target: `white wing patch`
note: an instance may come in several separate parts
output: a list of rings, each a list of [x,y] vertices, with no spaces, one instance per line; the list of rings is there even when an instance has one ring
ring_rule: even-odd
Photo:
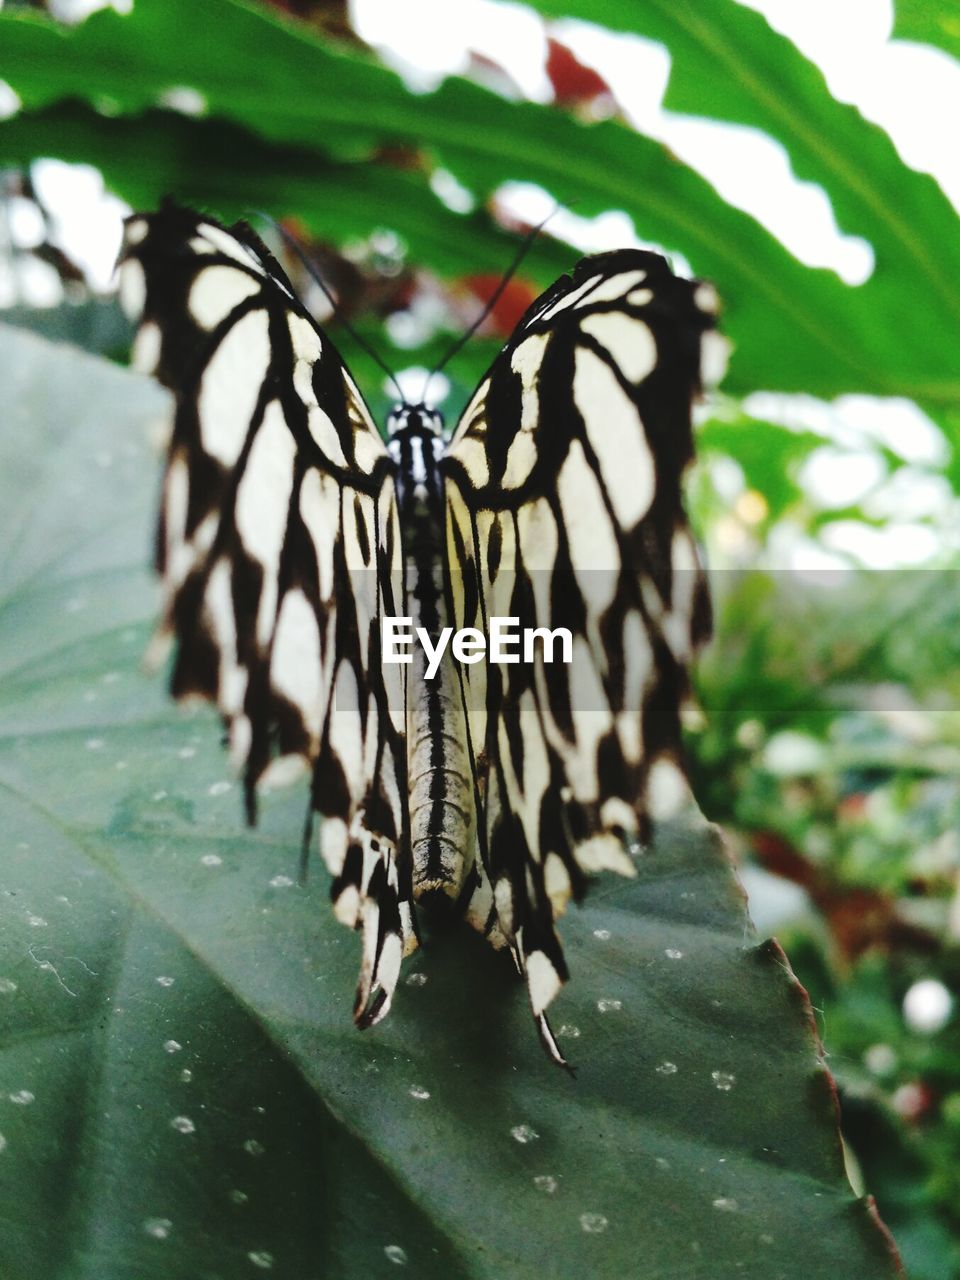
[[[300,514],[311,537],[317,561],[319,593],[320,602],[325,603],[331,600],[334,580],[334,554],[337,543],[337,529],[339,521],[340,491],[335,481],[316,470],[310,470],[304,477],[300,492]]]
[[[322,356],[322,345],[320,336],[309,322],[302,316],[292,313],[288,317],[288,323],[294,355],[297,365],[295,375],[300,372],[300,364],[306,364],[311,374],[314,363]]]
[[[199,243],[191,239],[191,246],[199,253],[208,248],[213,251],[222,254],[249,269],[253,265],[259,265],[248,249],[236,240],[234,236],[218,225],[206,221],[197,227]]]
[[[728,339],[718,332],[709,332],[704,335],[701,366],[703,383],[708,386],[714,386],[721,382],[726,370],[731,350],[731,345]]]
[[[365,474],[370,474],[382,457],[382,445],[378,437],[364,433],[358,435],[355,440],[355,451],[354,456],[357,467]]]
[[[655,469],[653,456],[645,434],[636,430],[636,409],[608,363],[586,348],[578,347],[575,357],[574,400],[583,417],[589,441],[598,460],[601,479],[619,524],[628,528],[635,526],[648,510],[655,493]],[[603,316],[603,320],[616,318]]]
[[[590,292],[600,281],[602,277],[597,274],[586,279],[583,283],[573,290],[561,296],[559,300],[546,308],[537,318],[541,322],[545,322],[554,318],[560,311],[574,306]]]
[[[236,628],[230,579],[230,563],[224,556],[216,561],[208,577],[204,600],[210,627],[215,637],[219,653],[218,700],[228,717],[240,713],[246,686],[246,671],[239,666],[237,658]]]
[[[161,348],[161,333],[159,328],[156,324],[149,322],[144,322],[140,327],[135,338],[131,353],[131,366],[140,373],[151,374],[155,372],[158,366]]]
[[[458,455],[474,486],[478,488],[485,487],[489,482],[490,474],[486,451],[482,442],[469,436],[465,436],[458,449]]]
[[[259,563],[264,575],[256,621],[256,639],[265,647],[272,633],[276,614],[280,555],[287,521],[287,510],[292,492],[295,445],[279,404],[272,400],[266,410],[262,426],[256,436],[237,492],[236,519],[240,539],[251,558]]]
[[[212,330],[243,303],[260,292],[262,281],[235,268],[212,264],[200,272],[194,282],[190,292],[188,305],[193,318],[203,329]]]
[[[164,482],[164,500],[166,519],[165,525],[167,559],[172,562],[170,575],[176,585],[182,580],[194,559],[192,551],[184,555],[189,494],[189,474],[186,460],[182,453],[171,456]]]
[[[315,610],[301,590],[293,589],[285,594],[277,619],[270,660],[271,683],[277,691],[302,710],[305,724],[310,734],[310,754],[315,753],[319,744],[326,693],[324,686],[320,631]]]
[[[532,1009],[535,1016],[540,1016],[559,992],[562,982],[552,963],[542,951],[535,951],[525,956],[525,968]]]
[[[537,381],[547,343],[546,334],[533,334],[518,345],[512,354],[510,362],[512,370],[519,375],[521,382],[522,403],[520,425],[521,430],[531,431],[536,425],[539,419],[539,402],[536,392]]]
[[[131,246],[135,246],[141,243],[148,233],[149,225],[144,218],[130,218],[126,225],[125,232],[125,239],[127,244]]]
[[[606,607],[616,588],[615,572],[620,568],[620,553],[612,524],[608,515],[600,482],[588,464],[580,440],[574,440],[559,473],[557,489],[565,523],[573,567],[580,587],[590,597],[598,611]]]
[[[639,269],[614,275],[603,281],[578,303],[579,306],[592,305],[620,300],[631,290],[646,280],[647,274],[646,270]]]
[[[650,328],[645,322],[627,315],[599,312],[585,316],[581,322],[581,329],[599,342],[607,353],[611,363],[606,366],[614,377],[612,366],[616,366],[628,382],[639,383],[653,371],[657,363],[656,346]]]
[[[506,464],[501,483],[505,489],[515,489],[520,487],[528,480],[537,458],[536,446],[530,434],[521,430],[515,437],[509,448]]]
[[[126,315],[131,318],[138,318],[142,312],[146,298],[146,281],[144,271],[140,263],[134,260],[128,260],[121,266],[119,281],[119,298],[123,309]]]
[[[674,761],[667,758],[660,758],[652,765],[649,785],[651,810],[654,816],[660,820],[667,820],[677,815],[690,801],[689,786],[685,777]]]
[[[267,317],[264,311],[252,311],[239,320],[218,345],[201,378],[197,409],[199,415],[202,447],[227,469],[236,464],[250,428],[270,359]]]

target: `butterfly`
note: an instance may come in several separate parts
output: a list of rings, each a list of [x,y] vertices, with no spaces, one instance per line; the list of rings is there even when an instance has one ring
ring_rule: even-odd
[[[424,404],[397,403],[382,437],[330,338],[299,301],[284,270],[252,230],[168,205],[127,219],[120,263],[121,300],[138,322],[132,361],[174,391],[176,407],[163,478],[155,551],[165,598],[157,643],[177,645],[170,683],[174,696],[200,695],[220,708],[233,761],[243,773],[250,821],[257,787],[307,773],[336,918],[361,934],[361,964],[353,1016],[360,1028],[376,1024],[389,1010],[404,959],[420,944],[419,909],[430,906],[463,916],[497,948],[507,948],[526,982],[533,1017],[549,1055],[566,1066],[545,1011],[569,975],[555,923],[594,872],[636,873],[628,842],[647,840],[651,818],[684,793],[680,721],[690,659],[711,629],[706,579],[682,503],[681,480],[692,455],[691,406],[718,338],[713,287],[677,277],[658,254],[628,248],[584,258],[533,303],[481,382],[449,439],[438,412]],[[483,633],[495,617],[527,625],[544,643],[499,662],[447,653],[430,679],[426,652],[414,646],[407,662],[386,662],[384,623],[400,618],[435,642],[446,627]],[[549,661],[546,634],[563,630],[571,640],[563,661]]]

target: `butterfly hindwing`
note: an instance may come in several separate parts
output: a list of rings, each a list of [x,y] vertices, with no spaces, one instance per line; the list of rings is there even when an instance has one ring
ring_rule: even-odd
[[[133,357],[175,392],[176,408],[164,473],[156,557],[166,597],[158,639],[177,642],[171,683],[176,696],[197,695],[215,701],[224,719],[235,764],[242,767],[252,816],[256,786],[310,768],[313,807],[322,814],[321,849],[333,875],[336,916],[364,935],[356,1020],[366,1025],[387,1013],[403,953],[416,945],[406,813],[405,690],[401,668],[380,662],[380,617],[403,610],[403,566],[392,462],[336,349],[298,302],[282,269],[246,226],[226,227],[185,209],[169,208],[128,220],[121,264],[121,295],[140,320]]]
[[[467,914],[497,945],[509,945],[527,980],[532,1007],[551,1052],[560,1058],[542,1013],[568,975],[553,923],[570,898],[583,895],[585,874],[605,868],[634,875],[624,838],[642,838],[665,789],[681,790],[679,706],[685,693],[685,664],[710,628],[705,581],[681,500],[681,478],[692,456],[691,403],[700,386],[701,342],[713,329],[714,298],[709,287],[677,278],[658,254],[626,250],[585,259],[534,303],[481,384],[462,417],[444,460],[448,570],[454,625],[487,628],[493,616],[516,618],[519,628],[568,629],[572,639],[569,663],[562,662],[556,638],[552,663],[536,647],[534,662],[486,663],[460,669],[479,808],[477,882]]]

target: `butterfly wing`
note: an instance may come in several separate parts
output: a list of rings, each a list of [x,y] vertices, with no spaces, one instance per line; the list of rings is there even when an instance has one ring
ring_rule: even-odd
[[[250,229],[241,224],[229,229],[187,210],[167,206],[160,213],[129,218],[121,260],[121,297],[140,321],[134,349],[135,364],[156,374],[177,398],[166,462],[155,553],[166,597],[157,642],[177,641],[171,687],[177,697],[196,695],[216,702],[226,724],[232,758],[243,771],[251,821],[257,785],[311,770],[312,806],[323,815],[320,849],[333,876],[334,910],[340,920],[362,932],[362,963],[354,1017],[365,1026],[387,1013],[403,954],[415,946],[407,814],[403,668],[380,663],[380,615],[402,612],[402,558],[392,463],[340,356],[295,297],[287,276]]]
[[[715,300],[711,287],[676,278],[659,255],[626,250],[585,259],[534,303],[465,410],[444,460],[449,586],[455,625],[488,629],[491,617],[511,617],[519,626],[570,631],[570,661],[546,660],[540,644],[531,663],[513,646],[507,661],[460,667],[478,806],[478,853],[469,919],[498,945],[508,945],[526,976],[532,1008],[550,1052],[562,1062],[543,1013],[568,974],[554,924],[570,897],[582,896],[586,873],[606,869],[634,875],[624,838],[643,837],[667,790],[682,791],[679,708],[685,693],[685,664],[711,627],[706,583],[681,500],[681,476],[692,456],[691,403],[700,386],[702,339],[713,335]]]

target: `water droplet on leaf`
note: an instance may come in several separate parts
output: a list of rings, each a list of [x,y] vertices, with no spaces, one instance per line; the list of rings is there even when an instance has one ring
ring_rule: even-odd
[[[143,1229],[145,1233],[155,1239],[161,1240],[166,1239],[169,1235],[173,1225],[171,1220],[164,1218],[147,1218],[143,1224]]]
[[[712,1204],[715,1209],[726,1212],[737,1212],[739,1208],[738,1202],[734,1199],[726,1197],[718,1197],[713,1200]]]
[[[595,1234],[605,1231],[609,1225],[608,1220],[605,1216],[599,1213],[591,1212],[580,1214],[579,1222],[584,1232]]]
[[[539,1135],[532,1127],[526,1124],[520,1124],[512,1128],[510,1132],[513,1138],[520,1144],[527,1144],[538,1139]]]

